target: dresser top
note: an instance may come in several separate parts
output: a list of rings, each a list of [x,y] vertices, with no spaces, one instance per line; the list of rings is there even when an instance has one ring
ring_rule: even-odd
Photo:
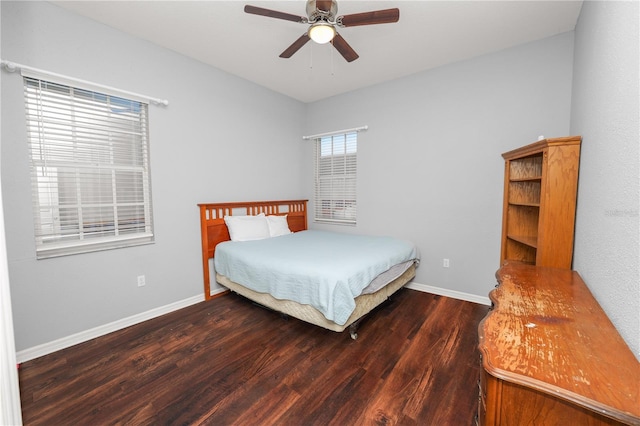
[[[500,379],[532,388],[575,403],[604,415],[632,424],[640,424],[640,364],[599,305],[577,272],[569,270],[539,267],[517,263],[507,263],[496,273],[500,285],[489,294],[494,307],[479,325],[479,348],[483,358],[483,367],[489,374]]]

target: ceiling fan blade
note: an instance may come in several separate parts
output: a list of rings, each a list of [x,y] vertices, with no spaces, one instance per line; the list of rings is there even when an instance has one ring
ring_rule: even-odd
[[[347,62],[351,62],[359,58],[359,56],[340,34],[336,33],[331,43],[332,43],[338,52],[344,57]]]
[[[308,23],[308,18],[300,16],[291,14],[258,7],[249,5],[245,5],[244,10],[247,13],[252,14],[285,20],[302,23]]]
[[[393,8],[391,9],[379,10],[375,11],[346,15],[337,18],[338,24],[343,27],[349,27],[366,25],[390,23],[398,22],[399,18],[399,8]]]
[[[289,58],[299,50],[303,46],[310,40],[307,33],[305,33],[300,37],[284,51],[278,57],[285,58]]]

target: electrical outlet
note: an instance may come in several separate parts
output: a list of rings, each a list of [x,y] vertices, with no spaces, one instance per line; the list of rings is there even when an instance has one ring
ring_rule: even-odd
[[[443,267],[445,268],[449,268],[449,259],[445,259],[447,258],[443,259]]]
[[[137,277],[137,283],[138,287],[140,287],[145,286],[146,282],[145,277],[144,275],[141,275]]]

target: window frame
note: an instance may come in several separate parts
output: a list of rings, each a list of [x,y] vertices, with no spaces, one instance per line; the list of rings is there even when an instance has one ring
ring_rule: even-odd
[[[22,71],[31,181],[36,258],[40,259],[148,244],[155,242],[151,189],[149,124],[149,102],[133,96],[53,77]]]
[[[358,131],[347,131],[339,133],[325,135],[314,138],[314,199],[315,203],[314,214],[314,222],[319,223],[356,226],[357,222],[357,153]]]

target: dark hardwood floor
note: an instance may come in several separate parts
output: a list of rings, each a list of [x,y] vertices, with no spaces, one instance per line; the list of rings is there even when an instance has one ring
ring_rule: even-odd
[[[236,295],[228,295],[192,306],[22,364],[20,374],[23,420],[26,425],[101,425],[105,424],[152,425],[178,424],[249,425],[471,425],[477,408],[478,388],[477,326],[488,307],[407,289],[403,289],[361,323],[358,340],[352,341],[348,332],[336,333],[263,309]]]

